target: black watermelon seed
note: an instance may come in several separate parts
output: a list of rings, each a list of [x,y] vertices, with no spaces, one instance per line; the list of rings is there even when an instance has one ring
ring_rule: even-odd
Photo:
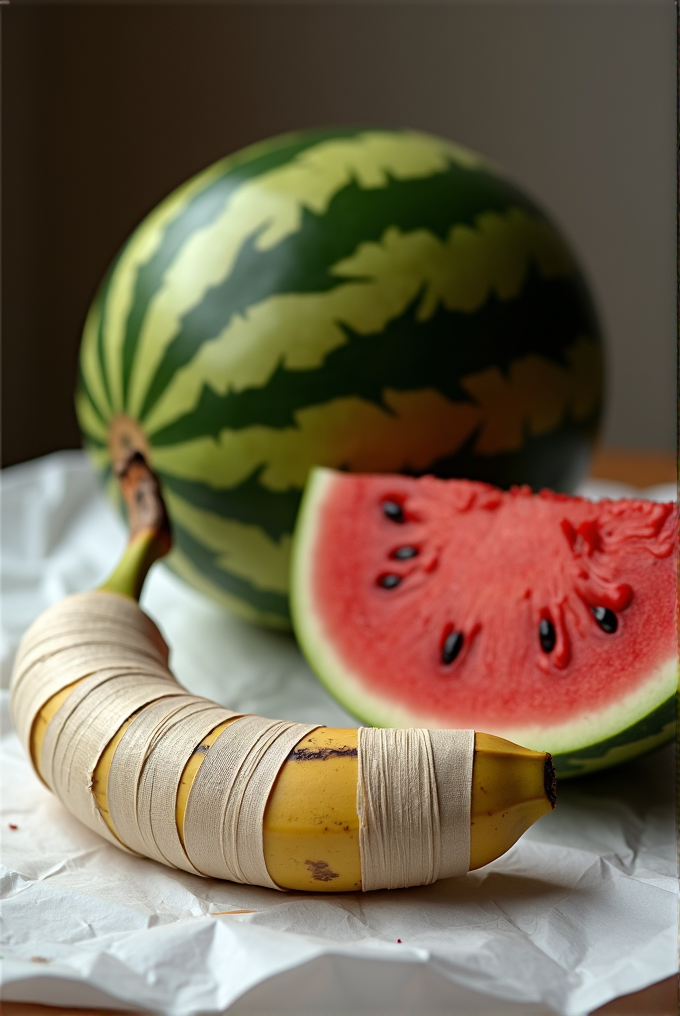
[[[459,654],[462,648],[464,639],[461,632],[452,631],[447,637],[444,643],[442,651],[442,661],[444,665],[450,665],[456,658]]]
[[[381,586],[386,589],[392,589],[399,585],[402,580],[401,577],[395,574],[385,574],[380,577],[378,581]]]
[[[612,634],[616,632],[618,627],[618,621],[616,616],[612,611],[604,607],[598,606],[591,609],[596,621],[601,629],[608,634]]]
[[[552,622],[544,618],[540,621],[539,628],[539,637],[542,650],[546,653],[551,653],[555,646],[556,642],[556,634]]]
[[[399,560],[407,560],[418,555],[418,549],[412,546],[403,546],[396,549],[391,556]]]
[[[382,504],[382,509],[385,515],[392,521],[398,523],[404,523],[404,517],[403,510],[400,504],[394,501],[384,501]]]

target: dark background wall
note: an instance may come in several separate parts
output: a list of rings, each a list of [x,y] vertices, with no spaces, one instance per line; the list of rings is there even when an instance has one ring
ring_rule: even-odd
[[[443,134],[489,155],[538,198],[567,232],[593,282],[608,340],[609,394],[603,438],[608,445],[671,450],[675,443],[675,19],[673,3],[555,4],[204,5],[46,5],[14,2],[3,8],[3,335],[2,358],[3,461],[6,465],[79,443],[71,400],[79,337],[88,304],[107,265],[132,228],[173,187],[218,157],[269,134],[302,127],[340,123],[406,125]]]

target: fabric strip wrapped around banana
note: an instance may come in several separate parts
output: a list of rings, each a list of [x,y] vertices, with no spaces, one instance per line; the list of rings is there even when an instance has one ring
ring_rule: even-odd
[[[334,729],[234,713],[179,686],[168,667],[168,650],[159,630],[136,603],[149,566],[171,548],[171,532],[156,478],[138,453],[118,471],[130,521],[130,539],[120,564],[100,589],[71,596],[46,611],[27,631],[19,648],[12,681],[12,713],[16,728],[40,778],[81,821],[119,847],[197,874],[283,889],[322,891],[363,890],[425,884],[483,866],[507,851],[530,825],[555,806],[555,779],[551,758],[488,734],[465,731]]]

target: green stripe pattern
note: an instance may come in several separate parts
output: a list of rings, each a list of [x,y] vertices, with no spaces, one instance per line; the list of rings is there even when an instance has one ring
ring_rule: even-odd
[[[662,746],[676,736],[678,703],[676,696],[672,696],[642,719],[614,736],[574,752],[554,755],[553,760],[558,777],[564,778],[586,774],[624,762]]]
[[[108,476],[119,423],[132,421],[135,438],[164,482],[177,542],[168,564],[190,582],[249,617],[284,627],[289,623],[287,594],[290,536],[308,469],[315,464],[356,470],[469,475],[505,485],[520,482],[566,490],[580,477],[599,419],[602,383],[601,337],[589,293],[565,242],[539,209],[488,162],[449,141],[410,131],[358,130],[303,132],[266,141],[215,164],[176,190],[143,221],[116,257],[89,312],[83,336],[76,404],[84,441],[99,469]]]

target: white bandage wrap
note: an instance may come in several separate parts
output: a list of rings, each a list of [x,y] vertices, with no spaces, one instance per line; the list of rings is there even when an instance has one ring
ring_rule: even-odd
[[[183,847],[177,830],[176,803],[181,776],[186,763],[203,739],[217,726],[235,714],[209,701],[184,694],[171,699],[165,698],[150,705],[137,715],[123,734],[111,766],[107,790],[107,801],[112,822],[121,840],[135,851],[169,865],[202,874],[191,862]]]
[[[277,887],[267,872],[262,849],[256,851],[251,848],[256,841],[261,844],[264,812],[269,793],[281,766],[297,743],[316,727],[308,725],[262,719],[256,716],[245,716],[229,726],[212,745],[198,772],[187,806],[184,829],[185,844],[190,857],[204,874],[239,882]]]
[[[24,635],[17,655],[12,682],[12,718],[24,746],[30,754],[31,732],[42,707],[57,693],[78,682],[51,719],[43,739],[39,764],[43,779],[77,818],[117,846],[193,873],[278,888],[268,874],[264,858],[262,826],[268,796],[286,756],[315,726],[276,721],[234,713],[198,696],[189,695],[176,681],[167,665],[168,649],[155,625],[132,600],[111,593],[93,592],[70,597],[45,612]],[[185,815],[183,847],[176,825],[176,799],[184,766],[206,736],[223,722],[233,720],[206,753],[190,792]],[[107,804],[115,836],[101,815],[92,788],[95,769],[107,745],[129,719],[113,756],[107,784]]]
[[[360,821],[359,838],[363,889],[396,888],[433,883],[439,878],[465,874],[469,868],[471,787],[474,752],[474,730],[445,730],[360,728],[358,740],[358,773],[357,806]]]
[[[270,791],[288,755],[316,726],[235,713],[184,691],[168,668],[168,649],[156,626],[133,601],[113,593],[98,591],[71,596],[45,612],[27,631],[19,647],[12,680],[11,706],[14,724],[29,755],[33,727],[42,709],[56,693],[75,685],[48,723],[37,764],[46,783],[82,822],[119,847],[196,874],[277,888],[265,866],[262,823]],[[470,804],[474,740],[473,731],[382,730],[359,728],[357,805],[359,814],[362,885],[364,890],[424,884],[467,871],[469,862]],[[177,795],[185,765],[211,731],[228,720],[228,725],[208,748],[188,794],[181,841],[176,822]],[[108,744],[120,734],[110,767],[105,798],[114,835],[102,816],[93,791],[94,772]]]

